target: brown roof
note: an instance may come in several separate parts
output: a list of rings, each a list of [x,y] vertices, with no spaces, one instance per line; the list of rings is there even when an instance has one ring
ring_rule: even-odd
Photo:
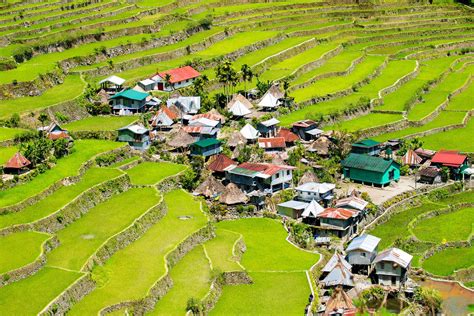
[[[286,128],[281,128],[277,135],[275,136],[279,137],[283,137],[284,138],[286,143],[292,143],[298,140],[299,138],[299,137],[288,129]]]
[[[215,109],[211,109],[211,110],[205,113],[199,114],[192,116],[191,120],[195,120],[201,118],[206,118],[212,120],[221,122],[222,124],[225,123],[225,117],[216,110]]]
[[[244,192],[237,187],[238,186],[233,183],[229,183],[225,188],[225,189],[224,193],[220,196],[219,201],[222,203],[229,205],[244,203],[246,203],[248,199]]]
[[[61,132],[48,133],[47,136],[48,139],[53,140],[64,139],[68,139],[70,138],[69,134],[65,131],[61,131]]]
[[[225,186],[213,176],[208,176],[205,181],[198,186],[194,192],[195,193],[209,198],[211,197],[215,197],[219,195],[223,192],[225,191]]]
[[[254,107],[252,103],[246,98],[242,95],[237,93],[227,105],[228,108],[230,108],[238,101],[239,101],[243,104],[249,109],[251,109]]]
[[[285,148],[286,146],[285,139],[282,137],[275,137],[273,138],[260,138],[258,139],[258,143],[260,148]]]
[[[232,133],[227,141],[227,145],[231,147],[236,147],[239,145],[243,145],[247,143],[247,139],[238,131],[236,131]]]
[[[195,139],[190,135],[181,129],[173,135],[172,135],[171,139],[167,142],[168,145],[175,148],[186,147],[190,145],[195,142]]]
[[[311,171],[309,170],[305,172],[301,178],[298,183],[298,186],[306,183],[313,182],[319,182],[319,180],[317,176]]]
[[[420,176],[430,177],[431,178],[435,178],[439,173],[439,169],[435,167],[428,167],[420,170],[420,173],[419,171]]]
[[[410,149],[406,153],[402,158],[402,162],[404,165],[415,166],[421,164],[422,160],[422,158],[417,155],[414,151]]]
[[[326,309],[324,315],[330,315],[333,311],[344,310],[343,315],[356,315],[356,309],[353,303],[351,298],[345,293],[342,287],[339,286],[335,288],[331,297],[328,301],[326,305]]]
[[[294,127],[300,127],[304,128],[312,126],[318,124],[315,121],[311,120],[301,120],[303,121],[299,121],[293,124]]]
[[[21,169],[30,165],[32,163],[19,152],[16,152],[13,157],[5,164],[5,168],[16,169]]]
[[[165,105],[161,105],[159,112],[160,111],[166,114],[170,119],[175,120],[179,117],[178,116],[177,113],[173,111],[173,110],[169,108]]]
[[[320,155],[328,155],[329,153],[330,146],[332,142],[330,141],[328,137],[322,136],[316,140],[309,146],[308,150],[312,152],[315,152]]]
[[[238,164],[224,154],[219,154],[214,156],[214,158],[211,158],[212,160],[208,166],[208,169],[214,172],[223,172],[229,167],[233,165],[237,165]]]

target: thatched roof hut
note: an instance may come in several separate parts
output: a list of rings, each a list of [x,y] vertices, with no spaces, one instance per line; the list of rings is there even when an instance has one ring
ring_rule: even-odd
[[[195,140],[191,135],[180,129],[179,131],[172,135],[170,139],[168,140],[167,145],[168,145],[175,148],[180,148],[187,147],[196,141]]]
[[[303,174],[298,183],[298,186],[309,182],[319,182],[319,180],[315,173],[309,170]]]
[[[201,195],[202,195],[208,198],[213,198],[218,196],[224,192],[226,188],[223,184],[214,177],[212,176],[208,176],[204,182],[203,182],[195,189],[194,194]]]
[[[308,147],[308,151],[317,153],[318,155],[325,156],[329,155],[329,153],[330,147],[332,143],[328,137],[327,137],[321,136],[323,137],[320,137],[316,140]]]
[[[356,309],[353,303],[351,298],[344,291],[342,287],[339,286],[335,288],[331,297],[328,301],[326,305],[326,309],[324,315],[330,315],[332,312],[342,310],[345,312],[356,312]]]
[[[248,199],[244,192],[237,187],[238,186],[233,183],[229,183],[225,188],[225,189],[224,193],[220,196],[219,200],[220,202],[228,205],[232,205],[237,204],[246,203]]]
[[[238,131],[236,131],[232,133],[227,141],[227,145],[232,148],[234,148],[240,145],[244,145],[247,143],[247,139]]]

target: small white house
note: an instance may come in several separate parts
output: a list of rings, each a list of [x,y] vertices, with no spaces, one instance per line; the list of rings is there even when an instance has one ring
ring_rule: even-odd
[[[297,199],[309,202],[315,200],[318,202],[322,200],[326,203],[330,201],[334,196],[333,192],[335,188],[335,184],[327,183],[308,182],[295,188],[297,195]]]
[[[150,79],[147,79],[140,81],[137,83],[139,87],[141,87],[144,91],[148,91],[155,90],[156,84],[156,83],[154,80]]]
[[[263,96],[258,104],[262,109],[267,110],[274,110],[279,106],[281,105],[281,99],[284,98],[284,93],[275,85],[274,85],[270,87],[270,88]]]

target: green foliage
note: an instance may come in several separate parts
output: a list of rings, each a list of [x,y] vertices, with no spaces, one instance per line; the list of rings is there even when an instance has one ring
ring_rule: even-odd
[[[313,233],[312,235],[311,229],[308,225],[294,221],[291,221],[289,227],[290,231],[290,235],[295,243],[301,247],[307,249],[307,248],[311,248],[314,244]]]
[[[86,103],[86,108],[88,112],[92,115],[106,115],[111,113],[111,109],[110,105],[96,102],[89,102],[91,103]]]
[[[98,166],[105,166],[109,165],[113,163],[117,160],[117,155],[114,153],[107,153],[109,154],[104,154],[97,157],[96,157],[95,161]]]
[[[367,307],[372,308],[378,309],[380,306],[384,298],[384,291],[382,287],[378,286],[373,286],[369,288],[364,290],[361,294],[359,298],[363,300],[365,303]]]
[[[185,190],[192,191],[196,188],[198,184],[197,179],[196,173],[191,169],[187,169],[180,177],[180,182],[182,186]]]
[[[423,142],[420,138],[416,137],[415,138],[409,139],[408,140],[404,139],[400,140],[400,148],[397,152],[398,157],[399,156],[401,156],[405,155],[408,150],[415,150],[422,147],[423,146]]]
[[[20,46],[13,51],[12,56],[18,64],[28,60],[32,58],[33,54],[33,50],[31,47],[22,45],[23,46]]]
[[[20,117],[18,113],[13,113],[8,120],[5,121],[4,125],[7,127],[14,128],[19,127],[20,121]]]
[[[440,293],[435,289],[424,287],[419,287],[415,289],[413,300],[426,308],[426,312],[430,312],[434,316],[437,311],[441,310],[442,299]]]

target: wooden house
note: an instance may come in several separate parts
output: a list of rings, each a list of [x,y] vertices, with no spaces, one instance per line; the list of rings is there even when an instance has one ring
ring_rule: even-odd
[[[303,140],[305,141],[309,141],[317,139],[323,132],[323,131],[317,128],[317,124],[315,121],[311,120],[304,120],[296,122],[292,126],[292,131],[297,135]]]
[[[346,249],[346,255],[347,260],[353,267],[353,272],[358,273],[362,273],[368,275],[372,272],[372,263],[377,255],[378,251],[378,245],[380,241],[380,238],[371,235],[365,234],[353,239]]]
[[[4,166],[3,171],[7,174],[20,174],[24,173],[28,171],[31,165],[31,162],[19,152],[18,152],[14,154],[14,156],[10,158]]]
[[[380,143],[374,140],[370,139],[365,139],[360,141],[359,141],[351,145],[352,147],[351,152],[357,154],[365,154],[373,156],[375,156],[379,155],[381,150],[380,145]]]
[[[155,89],[161,91],[165,91],[169,92],[192,85],[195,79],[202,75],[199,72],[190,66],[186,66],[178,68],[172,69],[160,72],[150,78],[156,83]],[[167,75],[171,76],[169,82],[166,81]]]
[[[432,157],[431,161],[431,165],[439,168],[446,167],[450,170],[450,175],[453,179],[457,180],[461,178],[463,171],[469,167],[468,156],[459,153],[458,151],[440,150]]]
[[[441,183],[442,181],[440,171],[440,169],[436,167],[428,167],[420,169],[419,174],[419,182],[423,183],[432,184]]]
[[[134,124],[135,125],[130,125],[122,128],[118,130],[118,141],[122,142],[126,142],[135,149],[140,150],[145,150],[149,148],[151,141],[150,142],[149,130],[140,125]]]
[[[40,127],[39,126],[38,130],[44,133],[48,139],[53,140],[63,139],[72,140],[67,130],[62,128],[61,127],[60,125],[54,122],[46,126]]]
[[[390,286],[399,287],[403,285],[407,279],[408,273],[411,266],[411,262],[413,257],[409,254],[397,248],[390,248],[378,254],[375,258],[373,262],[375,265],[375,271],[377,278],[378,284],[386,286]]]
[[[292,172],[295,168],[291,166],[270,164],[266,163],[250,163],[246,162],[241,164],[234,168],[226,171],[226,176],[227,180],[237,185],[246,192],[250,192],[255,190],[264,192],[265,193],[272,193],[279,190],[288,188],[290,186],[292,179]]]
[[[221,147],[221,142],[218,140],[213,138],[209,138],[207,139],[203,139],[196,142],[191,145],[191,155],[209,157],[217,154],[221,152],[222,148]]]
[[[271,153],[284,151],[286,147],[285,139],[282,137],[272,137],[270,138],[258,138],[257,142],[259,147],[260,148],[264,149],[265,152],[267,152]]]
[[[350,238],[353,234],[357,233],[357,228],[359,211],[351,210],[340,208],[328,208],[318,215],[320,222],[320,227],[318,228],[320,236],[325,236],[334,235],[344,240]]]
[[[344,177],[356,181],[369,184],[373,184],[383,186],[389,184],[393,181],[398,181],[400,177],[400,165],[396,162],[390,159],[386,159],[363,154],[357,154],[351,153],[347,158],[342,161],[342,164]]]
[[[258,123],[257,128],[261,136],[267,138],[276,136],[278,132],[278,124],[280,123],[277,119],[273,118],[268,120]]]
[[[214,175],[223,177],[224,176],[226,171],[235,167],[238,165],[237,163],[225,155],[223,154],[219,154],[212,157],[208,166],[207,167]]]
[[[146,107],[147,98],[150,94],[141,92],[132,89],[128,89],[120,92],[111,97],[110,100],[112,107],[113,113],[121,115],[127,115],[135,113],[141,113],[145,111]]]

